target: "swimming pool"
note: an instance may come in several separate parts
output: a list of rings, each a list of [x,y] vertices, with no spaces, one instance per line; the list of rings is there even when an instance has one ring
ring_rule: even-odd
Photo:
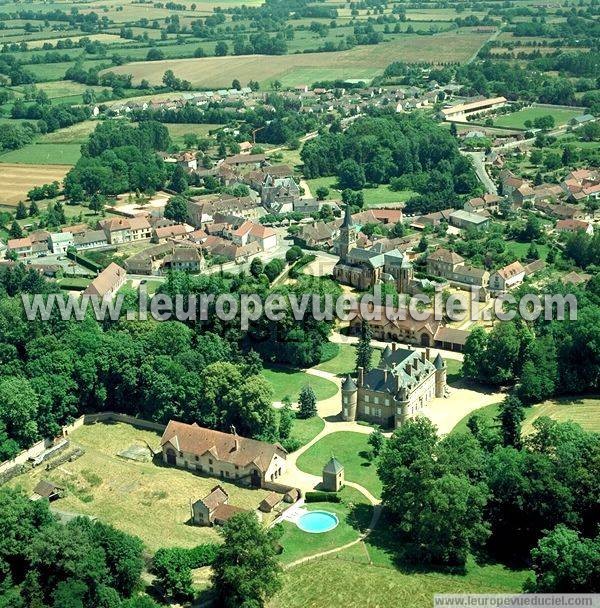
[[[334,529],[339,524],[339,520],[335,514],[325,511],[310,511],[298,517],[297,526],[302,530],[309,533],[323,533]]]

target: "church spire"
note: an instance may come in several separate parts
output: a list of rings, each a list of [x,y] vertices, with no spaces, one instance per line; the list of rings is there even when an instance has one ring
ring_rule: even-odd
[[[342,226],[345,228],[349,228],[353,226],[353,222],[352,217],[350,211],[350,205],[347,204],[345,208],[345,212],[343,224]]]

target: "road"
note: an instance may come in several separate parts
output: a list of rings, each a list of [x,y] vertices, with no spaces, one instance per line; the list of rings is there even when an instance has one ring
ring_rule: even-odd
[[[489,194],[493,194],[497,195],[498,193],[497,187],[487,172],[485,165],[485,152],[472,152],[462,151],[462,155],[469,156],[472,160],[475,171],[479,180],[484,186]]]

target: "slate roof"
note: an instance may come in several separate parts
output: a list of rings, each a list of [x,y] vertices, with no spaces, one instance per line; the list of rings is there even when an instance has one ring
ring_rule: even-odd
[[[336,475],[344,470],[343,466],[336,458],[332,456],[332,457],[325,466],[323,470],[324,473],[328,473]]]
[[[355,382],[349,374],[348,374],[346,378],[343,382],[340,388],[344,391],[352,391],[357,389],[356,383]]]

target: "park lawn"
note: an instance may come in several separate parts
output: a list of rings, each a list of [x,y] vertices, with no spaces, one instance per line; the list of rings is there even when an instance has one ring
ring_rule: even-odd
[[[526,418],[523,425],[523,433],[527,434],[533,431],[532,423],[538,418],[542,416],[548,416],[561,422],[572,421],[582,426],[585,430],[600,433],[600,399],[596,398],[563,398],[545,402],[527,409]]]
[[[554,117],[556,127],[567,124],[573,118],[581,114],[581,110],[572,110],[560,108],[531,107],[525,108],[513,113],[500,116],[494,120],[494,125],[503,127],[525,129],[525,122],[529,120],[533,122],[537,118],[550,115]]]
[[[296,418],[294,421],[291,434],[291,438],[300,442],[303,447],[305,445],[315,437],[323,430],[325,423],[320,417],[315,416],[307,419]]]
[[[0,163],[8,163],[34,165],[75,165],[81,156],[80,149],[80,144],[60,144],[32,143],[21,148],[0,155]]]
[[[521,429],[525,435],[533,432],[532,423],[541,416],[548,416],[561,422],[572,421],[580,425],[587,431],[600,432],[600,399],[596,398],[575,397],[569,398],[564,397],[556,400],[551,400],[525,409],[525,419]],[[482,416],[485,421],[493,422],[499,412],[499,403],[489,405],[477,410],[476,413]],[[452,430],[451,433],[467,432],[467,421],[474,412],[464,417]]]
[[[369,461],[365,456],[372,450],[368,444],[369,434],[346,431],[340,431],[325,436],[312,446],[298,458],[297,465],[299,469],[311,474],[321,476],[323,467],[333,454],[341,462],[345,470],[345,479],[360,484],[375,496],[380,496],[382,487],[376,471],[376,461]]]
[[[303,506],[309,511],[322,510],[334,513],[340,519],[337,527],[329,532],[313,534],[302,531],[295,523],[284,521],[282,525],[284,530],[280,543],[284,550],[280,557],[282,563],[289,563],[299,559],[342,546],[357,539],[362,531],[366,530],[370,521],[372,513],[372,507],[365,497],[358,491],[353,488],[345,487],[338,494],[343,500],[339,503],[323,502],[307,503]]]
[[[349,344],[338,344],[339,348],[338,354],[330,360],[323,362],[316,366],[316,369],[341,376],[354,373],[356,370],[356,346]],[[378,348],[374,348],[373,353],[372,365],[375,366],[379,363],[381,352]]]
[[[347,608],[365,608],[365,606],[381,608],[430,608],[433,604],[433,596],[437,593],[519,593],[528,575],[528,571],[512,571],[498,565],[477,566],[473,564],[468,567],[466,574],[450,574],[432,571],[428,572],[403,571],[393,568],[370,564],[362,542],[338,553],[293,568],[284,573],[282,589],[269,604],[269,608],[330,608],[335,597],[335,604]]]
[[[190,501],[205,497],[217,483],[223,485],[230,497],[230,504],[249,509],[256,509],[268,492],[264,490],[246,489],[225,481],[152,462],[144,463],[121,458],[116,454],[133,445],[149,445],[154,449],[159,448],[160,433],[136,429],[129,425],[121,423],[98,424],[82,427],[70,434],[71,447],[80,446],[86,450],[84,455],[49,472],[40,467],[10,481],[11,486],[22,486],[28,494],[41,479],[52,481],[67,488],[65,497],[53,503],[53,509],[63,512],[93,516],[126,532],[140,537],[151,552],[163,546],[192,547],[200,543],[216,541],[219,537],[215,529],[187,525],[190,515]]]
[[[507,250],[513,253],[516,258],[521,259],[525,258],[528,250],[530,246],[530,243],[523,243],[515,241],[505,241],[505,243]],[[549,249],[548,245],[544,244],[536,244],[535,245],[539,253],[541,259],[546,259]]]
[[[333,382],[321,377],[310,375],[302,371],[283,367],[270,367],[264,369],[262,373],[272,386],[273,390],[273,397],[274,401],[282,401],[284,397],[288,396],[294,403],[298,401],[300,390],[306,385],[310,385],[313,389],[319,401],[332,397],[338,392],[338,388]]]
[[[365,202],[364,209],[381,206],[398,206],[417,194],[417,193],[408,190],[404,191],[393,191],[386,185],[381,185],[376,188],[369,188],[362,190]],[[321,177],[312,179],[306,180],[313,196],[316,196],[316,190],[321,187],[325,187],[329,189],[329,193],[325,200],[340,200],[341,194],[336,177]]]
[[[453,359],[445,359],[446,364],[447,368],[447,380],[448,384],[454,384],[462,379],[461,369],[462,365],[460,361]]]

